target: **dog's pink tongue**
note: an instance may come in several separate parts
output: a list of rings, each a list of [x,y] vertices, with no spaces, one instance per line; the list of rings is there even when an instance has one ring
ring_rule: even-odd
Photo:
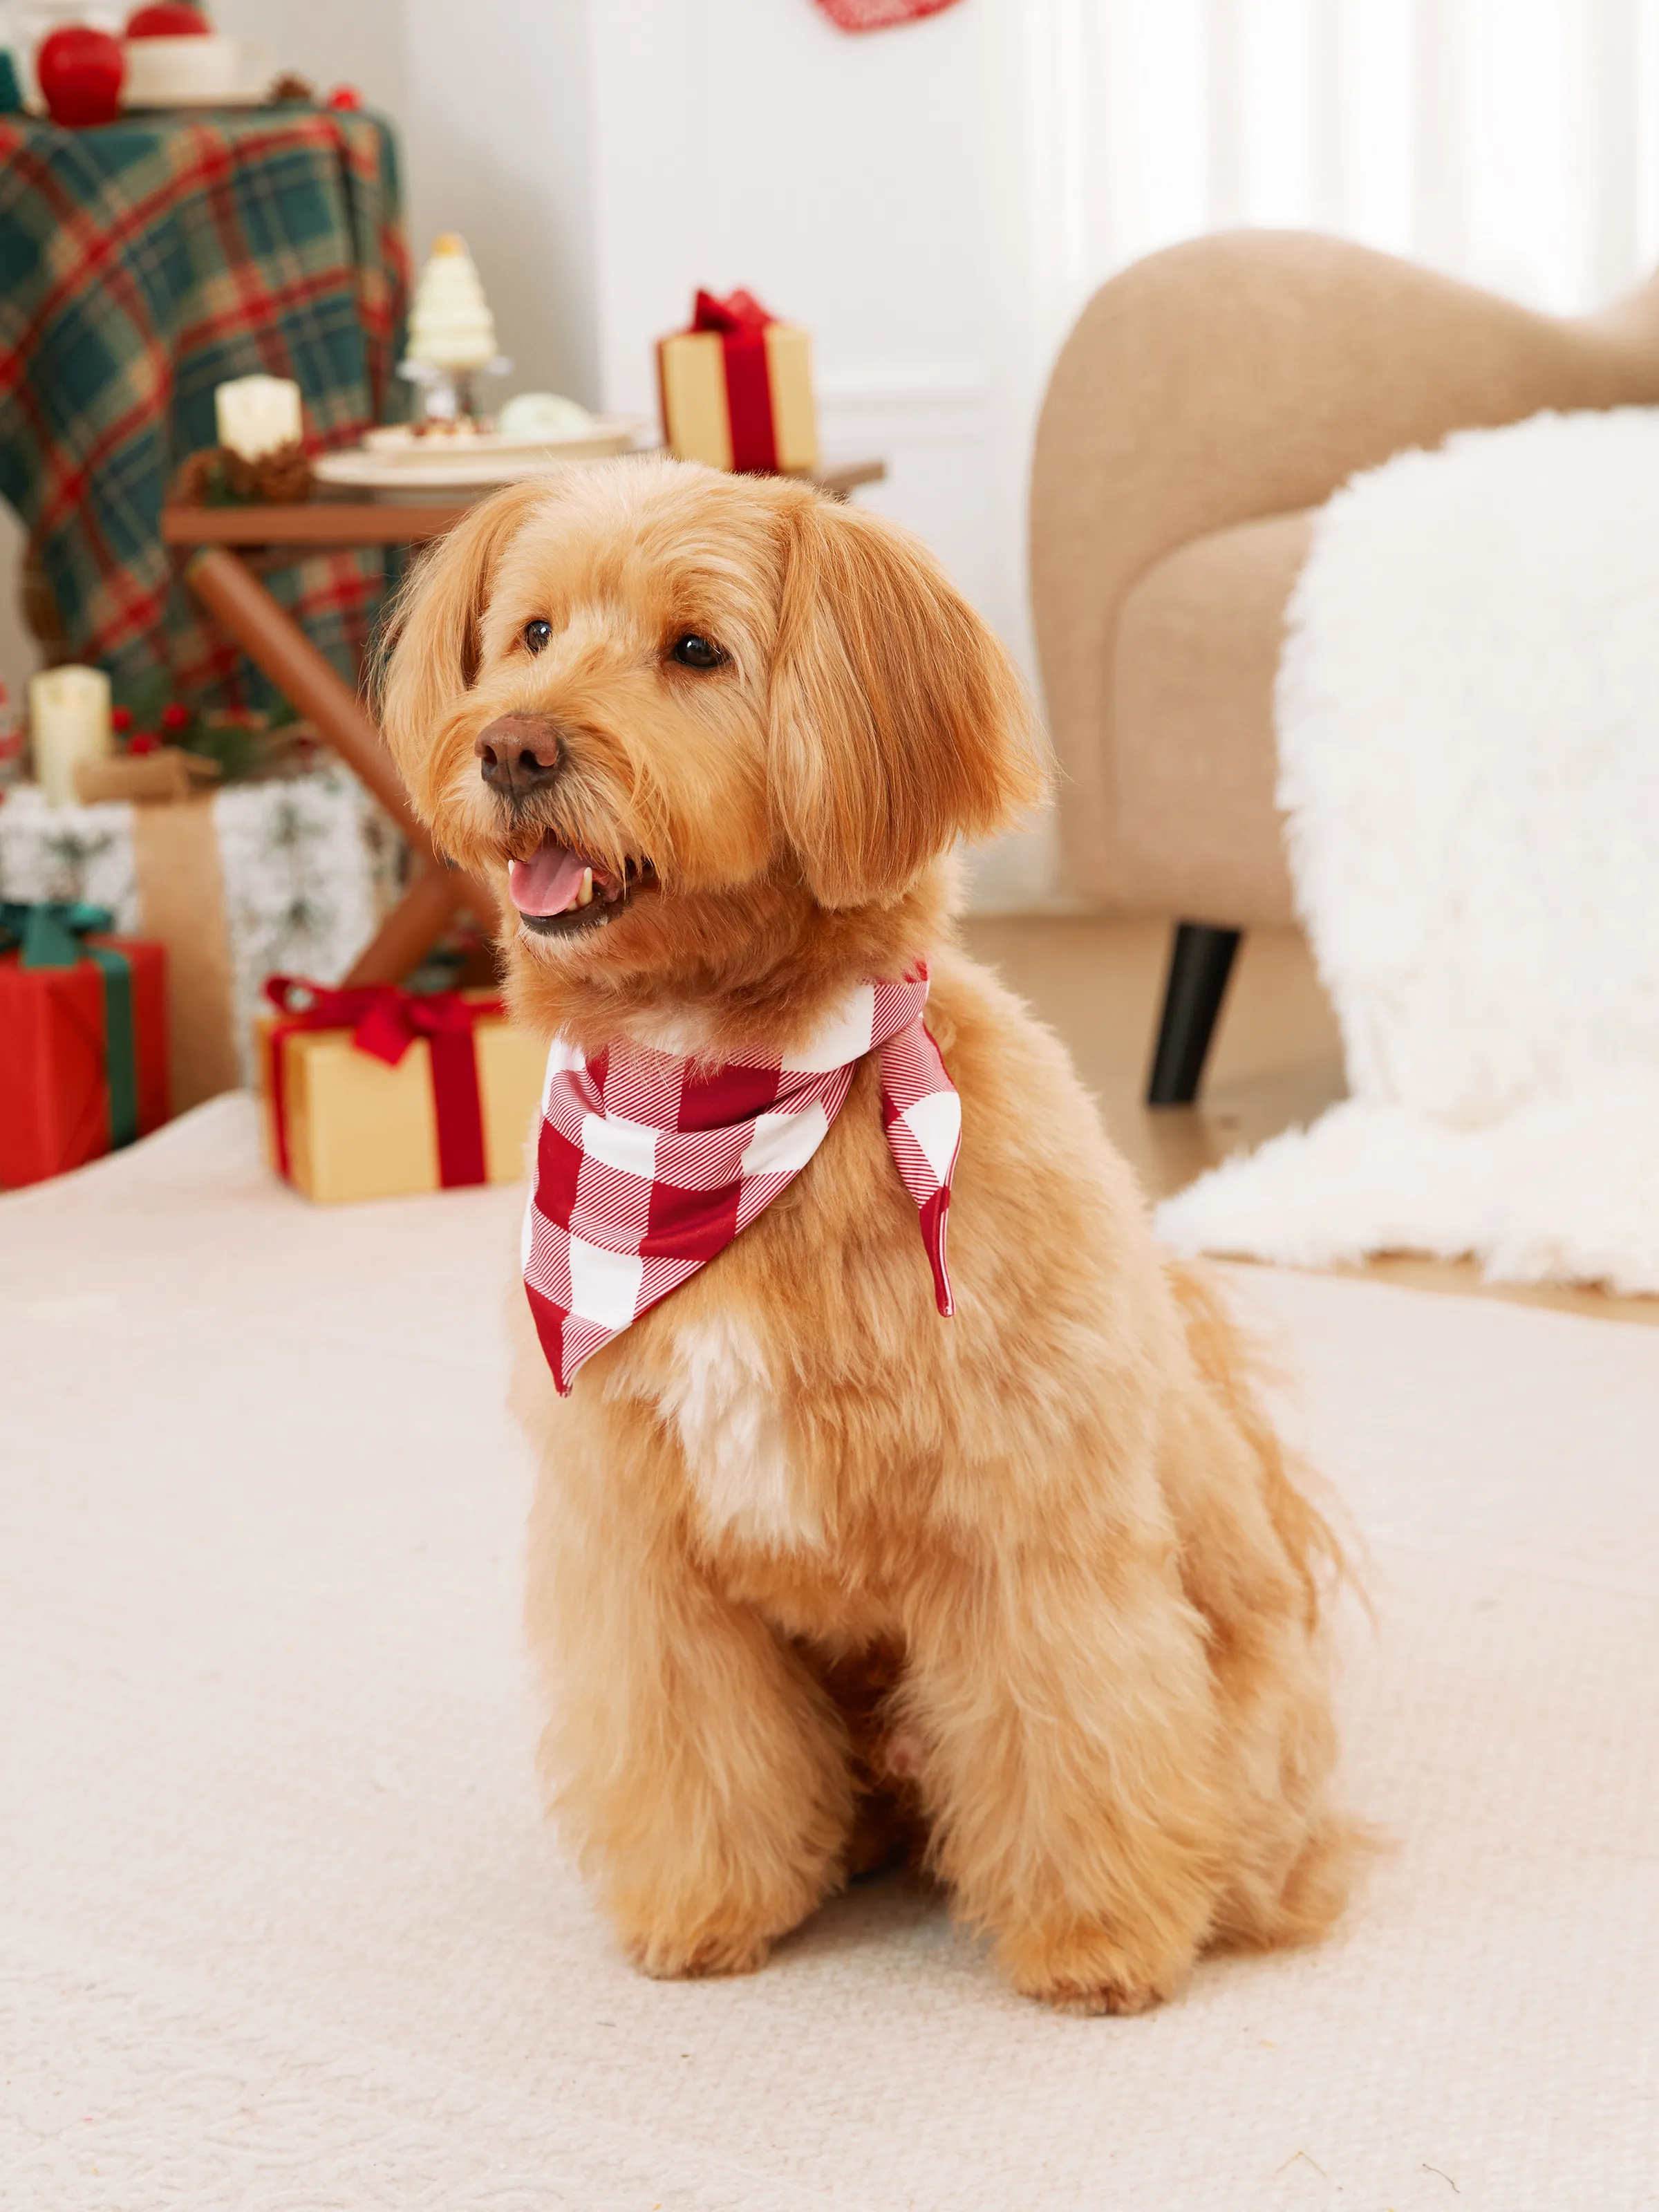
[[[509,889],[514,903],[520,913],[535,916],[549,916],[565,912],[575,903],[586,864],[580,856],[549,837],[528,861],[513,861],[509,872]]]

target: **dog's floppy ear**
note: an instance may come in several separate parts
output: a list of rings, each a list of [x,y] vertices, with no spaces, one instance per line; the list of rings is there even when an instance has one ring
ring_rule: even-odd
[[[771,781],[775,820],[819,902],[834,908],[892,896],[958,836],[984,836],[1042,794],[1045,753],[1024,687],[1005,650],[919,541],[891,524],[845,505],[804,496],[784,508],[785,574],[771,690]]]
[[[549,495],[546,483],[532,481],[509,488],[473,507],[413,568],[393,610],[379,689],[381,719],[387,742],[406,780],[413,788],[422,758],[445,720],[477,677],[480,656],[480,627],[497,560],[531,507]]]

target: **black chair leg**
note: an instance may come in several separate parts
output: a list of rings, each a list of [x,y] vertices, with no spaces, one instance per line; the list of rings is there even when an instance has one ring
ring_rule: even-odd
[[[1239,931],[1182,922],[1176,929],[1167,976],[1159,1032],[1147,1096],[1149,1106],[1186,1105],[1194,1100],[1241,935]]]

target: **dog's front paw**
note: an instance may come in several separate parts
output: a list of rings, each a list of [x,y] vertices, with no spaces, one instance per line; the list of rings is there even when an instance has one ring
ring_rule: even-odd
[[[767,1962],[774,1938],[769,1935],[733,1926],[690,1931],[655,1929],[623,1936],[623,1947],[632,1964],[651,1978],[663,1979],[737,1975],[755,1972]]]
[[[1129,2015],[1146,2012],[1178,1993],[1188,1977],[1193,1960],[1187,1954],[1157,1960],[1115,1940],[1107,1929],[1097,1927],[1073,1929],[1065,1938],[1035,1944],[1004,1943],[999,1948],[1008,1978],[1018,1990],[1063,2011],[1081,2015]]]
[[[636,1862],[627,1867],[625,1882],[615,1868],[604,1903],[619,1946],[635,1966],[656,1979],[751,1973],[765,1963],[774,1942],[802,1923],[846,1879],[842,1856],[775,1852],[769,1863],[738,1863],[728,1853],[714,1866],[688,1865],[685,1857]]]
[[[1093,1987],[1076,1988],[1062,1984],[1027,1992],[1060,2011],[1080,2016],[1129,2016],[1151,2010],[1174,1993],[1174,1989],[1146,1984],[1106,1983]]]

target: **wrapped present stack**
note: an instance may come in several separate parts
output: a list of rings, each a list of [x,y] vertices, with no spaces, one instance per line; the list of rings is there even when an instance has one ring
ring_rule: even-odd
[[[501,1000],[483,990],[416,994],[387,984],[335,990],[301,978],[278,975],[267,982],[268,1011],[258,1024],[258,1060],[267,1156],[276,1172],[310,1199],[325,1203],[382,1198],[522,1178],[526,1170],[525,1146],[539,1103],[546,1055],[542,1043],[507,1023]]]
[[[52,781],[13,783],[0,809],[0,1187],[28,1182],[78,1166],[218,1091],[263,1081],[274,1164],[295,1188],[320,1200],[392,1195],[523,1175],[525,1139],[540,1095],[544,1049],[507,1024],[492,994],[337,988],[402,889],[402,841],[360,785],[338,764],[296,770],[285,732],[202,726],[177,702],[112,707],[107,679],[95,669],[60,669],[37,681],[31,733],[35,767]],[[207,793],[195,787],[210,741],[238,779]],[[184,781],[151,773],[173,757],[186,765]],[[288,981],[301,967],[320,981]]]
[[[676,456],[722,470],[760,473],[806,473],[818,466],[818,447],[810,336],[803,327],[774,319],[747,291],[738,290],[723,300],[699,290],[690,328],[662,339],[657,351],[665,440]]]
[[[301,968],[332,981],[346,972],[398,893],[403,854],[394,830],[344,769],[331,765],[312,771],[236,783],[198,796],[51,805],[38,784],[16,785],[0,806],[0,899],[26,902],[88,901],[112,910],[116,932],[166,947],[172,1106],[176,1112],[252,1079],[251,1029],[266,975]]]
[[[80,1166],[158,1127],[169,1114],[166,957],[161,945],[115,937],[109,910],[83,903],[0,902],[0,1188],[18,1188]]]

